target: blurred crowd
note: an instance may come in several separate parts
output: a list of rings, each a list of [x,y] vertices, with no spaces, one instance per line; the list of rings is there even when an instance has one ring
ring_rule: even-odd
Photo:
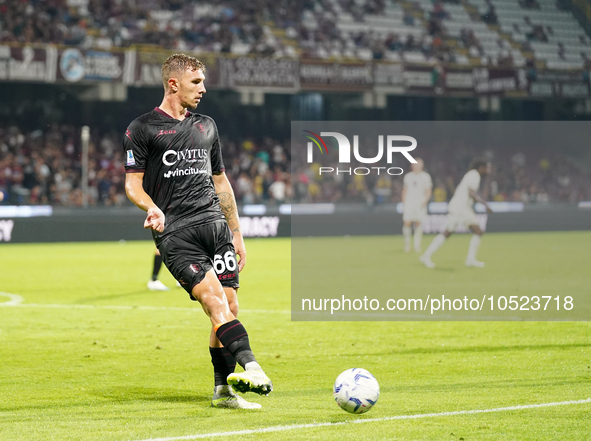
[[[323,159],[323,163],[304,164],[302,158],[296,158],[295,172],[291,172],[291,155],[289,141],[279,141],[267,137],[260,140],[250,139],[221,139],[226,171],[240,204],[278,204],[296,202],[364,203],[370,205],[400,202],[403,179],[386,173],[363,175],[342,173],[318,175],[319,166],[337,166]],[[24,132],[15,126],[0,130],[0,191],[5,192],[4,204],[49,204],[57,206],[82,206],[80,127],[54,124],[43,131]],[[496,201],[519,201],[528,203],[591,201],[591,175],[568,158],[556,152],[524,151],[508,155],[489,150],[483,154],[493,162],[493,173],[484,180],[481,190],[486,199]],[[120,132],[92,133],[89,148],[89,206],[117,206],[130,205],[124,190],[125,171]],[[436,149],[423,148],[421,153],[434,184],[432,200],[436,202],[448,201],[466,171],[471,160],[484,153],[466,146],[443,146]],[[408,162],[400,162],[399,166],[409,171]],[[352,168],[367,165],[351,163]]]
[[[80,128],[69,125],[54,124],[43,131],[24,132],[15,126],[0,130],[0,189],[6,196],[3,204],[49,204],[59,206],[83,206],[81,183],[82,168],[81,159]],[[259,143],[249,140],[236,141],[221,139],[226,170],[235,190],[237,198],[241,203],[282,203],[291,199],[291,187],[289,169],[289,148],[284,144],[266,137]],[[111,132],[101,134],[92,132],[89,147],[88,174],[89,191],[88,206],[121,206],[130,204],[125,194],[124,183],[125,176],[123,151],[121,145],[122,133]]]
[[[169,50],[198,52],[202,51],[282,57],[328,58],[333,57],[385,59],[388,53],[422,53],[428,58],[433,56],[453,61],[454,53],[444,37],[445,31],[441,21],[446,16],[441,2],[435,2],[433,11],[423,11],[419,3],[415,3],[415,11],[405,12],[404,26],[417,26],[424,31],[422,36],[400,35],[394,30],[387,35],[373,32],[346,32],[338,29],[335,6],[338,2],[338,12],[350,14],[356,21],[362,23],[366,15],[378,16],[384,13],[385,0],[370,0],[361,4],[353,0],[328,1],[324,0],[254,0],[247,2],[235,0],[211,0],[207,2],[191,2],[180,0],[27,0],[2,0],[0,4],[0,42],[41,43],[62,44],[87,49],[109,50],[115,47],[128,47],[132,45],[152,45]]]
[[[26,0],[2,0],[0,4],[0,42],[41,43],[63,44],[88,49],[99,49],[108,50],[114,47],[127,47],[132,45],[152,45],[169,50],[187,51],[242,52],[270,55],[295,55],[295,52],[284,53],[282,43],[272,33],[266,23],[270,20],[280,26],[287,26],[296,21],[296,9],[287,7],[289,1],[255,0],[244,2],[233,0],[212,0],[205,2],[190,2],[182,0]]]
[[[488,201],[512,201],[528,203],[566,202],[573,203],[591,200],[591,175],[570,159],[556,152],[527,151],[507,155],[491,150],[483,152],[467,146],[442,146],[434,149],[422,148],[421,155],[425,162],[425,170],[431,175],[433,182],[432,202],[445,202],[450,200],[457,186],[469,167],[470,162],[476,157],[483,156],[493,163],[493,172],[483,180],[480,191]],[[294,158],[302,166],[294,165],[293,184],[294,202],[364,203],[369,206],[401,202],[403,174],[411,171],[407,161],[396,164],[378,164],[379,166],[394,167],[389,175],[384,169],[367,174],[367,164],[357,163],[353,158],[350,165],[345,166],[325,157],[312,164],[304,164],[303,158]],[[345,171],[338,174],[332,171],[320,174],[320,167],[328,167]],[[356,175],[354,168],[359,168]]]
[[[372,0],[361,3],[353,0],[331,1],[324,0],[316,1],[304,1],[301,24],[291,32],[295,32],[304,57],[319,58],[352,58],[399,61],[406,57],[419,62],[425,62],[434,59],[446,62],[456,62],[457,54],[454,48],[455,44],[450,44],[442,19],[449,17],[441,1],[434,1],[432,10],[424,10],[419,2],[408,2],[411,7],[404,10],[402,21],[405,28],[398,29],[393,25],[390,32],[377,32],[370,28],[366,30],[345,30],[338,27],[339,15],[348,14],[355,23],[364,24],[367,16],[384,17],[386,6],[385,0]],[[411,28],[419,32],[408,33]]]
[[[55,44],[102,50],[131,47],[162,48],[169,51],[207,52],[276,57],[361,60],[384,60],[433,64],[437,62],[470,64],[466,52],[473,58],[480,58],[482,63],[511,67],[514,63],[508,40],[498,38],[496,55],[486,54],[482,44],[470,28],[462,29],[460,36],[448,32],[446,25],[450,17],[446,3],[460,4],[459,0],[407,1],[371,0],[252,0],[247,2],[236,0],[187,1],[181,0],[0,0],[0,43],[6,42]],[[548,42],[543,25],[533,26],[524,45],[525,51],[531,51],[530,42]],[[490,8],[473,23],[484,22],[492,26],[499,25],[492,0],[486,0]],[[558,53],[560,59],[566,60],[566,48],[559,42]],[[379,29],[371,24],[374,19],[386,19]],[[523,0],[522,7],[527,8],[528,2],[536,0]],[[395,9],[397,17],[386,15]],[[584,54],[583,59],[590,66],[591,62]]]

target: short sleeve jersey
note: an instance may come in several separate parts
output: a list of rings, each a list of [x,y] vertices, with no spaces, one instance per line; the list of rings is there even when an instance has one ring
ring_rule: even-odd
[[[418,173],[411,172],[406,174],[403,180],[403,184],[406,189],[405,202],[406,206],[421,206],[425,201],[426,191],[432,188],[432,180],[430,175],[426,171],[422,171]]]
[[[473,168],[465,175],[457,187],[453,196],[449,204],[449,211],[462,211],[468,209],[472,209],[475,200],[468,194],[470,189],[478,191],[481,179],[479,172]]]
[[[126,173],[143,172],[143,188],[165,215],[165,227],[163,233],[152,232],[157,244],[172,232],[197,224],[206,224],[224,219],[211,175],[225,172],[217,128],[213,119],[204,115],[187,113],[186,118],[180,122],[157,107],[152,111],[139,117],[130,124],[123,138]]]

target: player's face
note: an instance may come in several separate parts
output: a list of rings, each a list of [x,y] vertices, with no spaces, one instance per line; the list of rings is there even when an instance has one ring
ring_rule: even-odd
[[[487,163],[487,165],[482,167],[480,167],[479,172],[482,175],[480,176],[484,176],[490,174],[492,171],[492,165],[491,163]]]
[[[191,71],[193,70],[187,70],[179,80],[178,97],[183,107],[190,109],[193,109],[197,107],[202,97],[206,92],[204,81],[205,77],[202,70]]]
[[[423,161],[422,160],[418,160],[417,163],[413,163],[411,164],[411,168],[414,173],[419,173],[423,171],[424,165]]]

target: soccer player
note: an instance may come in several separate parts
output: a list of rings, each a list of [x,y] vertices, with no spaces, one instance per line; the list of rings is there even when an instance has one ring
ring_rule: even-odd
[[[421,223],[427,213],[427,205],[431,197],[433,184],[431,177],[428,173],[424,171],[424,163],[422,159],[416,158],[416,162],[411,165],[412,171],[406,174],[403,180],[402,200],[403,204],[403,234],[405,242],[405,252],[411,251],[411,241],[412,225],[414,222],[414,248],[416,252],[420,252],[423,231]]]
[[[239,273],[246,264],[246,251],[241,232],[234,194],[225,172],[216,124],[210,117],[187,111],[196,108],[205,93],[205,66],[195,58],[182,54],[176,54],[169,57],[162,66],[164,97],[160,106],[134,120],[129,126],[123,139],[126,162],[126,192],[131,201],[148,213],[143,226],[152,230],[153,237],[167,267],[188,293],[191,299],[199,302],[212,324],[209,342],[215,382],[212,405],[216,407],[254,409],[262,406],[247,401],[235,394],[234,390],[268,395],[272,390],[272,383],[256,360],[250,347],[248,334],[238,318],[238,303]],[[233,373],[236,362],[245,369],[243,373]]]
[[[170,289],[162,283],[158,278],[159,273],[162,265],[162,257],[160,253],[156,247],[154,256],[153,269],[151,280],[147,284],[148,289],[154,291],[167,291]]]
[[[492,212],[491,208],[483,198],[479,196],[477,192],[482,178],[491,172],[491,163],[484,159],[474,159],[470,165],[470,169],[465,175],[457,187],[448,207],[448,215],[446,227],[446,231],[442,234],[438,234],[433,240],[423,255],[419,259],[422,264],[429,268],[434,268],[435,266],[431,259],[432,255],[437,251],[460,223],[466,225],[474,233],[470,241],[468,253],[465,265],[469,267],[484,267],[484,263],[477,260],[476,255],[481,241],[481,237],[483,233],[479,226],[473,209],[473,205],[475,200],[479,202],[485,206],[488,212]]]

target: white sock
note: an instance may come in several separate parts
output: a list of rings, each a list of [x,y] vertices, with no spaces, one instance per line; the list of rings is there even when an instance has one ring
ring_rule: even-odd
[[[475,235],[472,236],[469,246],[469,252],[468,250],[467,260],[476,260],[476,254],[478,250],[481,240],[481,236],[475,234]]]
[[[410,247],[411,239],[411,234],[412,230],[410,226],[403,226],[403,228],[402,230],[405,242],[405,247]]]
[[[415,228],[414,239],[414,246],[416,250],[420,249],[423,235],[422,225],[419,225],[419,226]]]
[[[443,234],[438,234],[433,240],[423,255],[428,258],[430,258],[442,245],[445,242],[446,238]]]
[[[257,362],[254,361],[246,363],[244,367],[245,371],[250,370],[262,370],[261,366],[257,363]]]
[[[218,397],[231,395],[232,391],[232,390],[231,386],[227,385],[216,385],[214,389],[214,396],[218,396]]]

